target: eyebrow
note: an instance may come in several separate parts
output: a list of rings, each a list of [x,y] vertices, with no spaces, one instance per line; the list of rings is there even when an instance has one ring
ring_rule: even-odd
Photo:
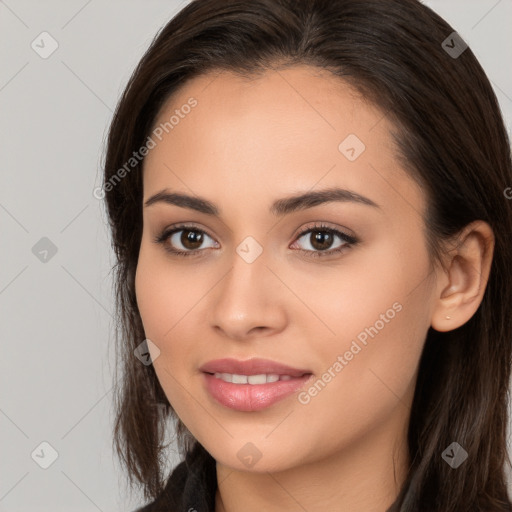
[[[276,216],[283,216],[298,211],[314,207],[321,204],[332,202],[352,202],[367,205],[376,208],[381,208],[378,204],[366,197],[349,190],[338,188],[330,188],[323,190],[313,191],[276,200],[271,206],[270,213]],[[145,208],[154,204],[163,203],[191,209],[208,215],[219,216],[221,211],[215,204],[203,198],[169,191],[166,188],[150,197],[145,203]]]

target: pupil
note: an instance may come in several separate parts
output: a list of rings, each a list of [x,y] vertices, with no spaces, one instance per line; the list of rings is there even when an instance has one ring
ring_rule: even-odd
[[[201,245],[202,241],[202,233],[190,230],[184,230],[181,239],[181,243],[186,247],[190,249],[195,249]]]
[[[331,244],[332,242],[332,234],[328,232],[324,232],[320,231],[315,233],[314,234],[314,243],[312,243],[312,246],[319,250],[324,250],[328,248]]]

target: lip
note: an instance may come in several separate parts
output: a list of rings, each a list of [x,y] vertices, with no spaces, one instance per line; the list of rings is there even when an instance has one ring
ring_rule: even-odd
[[[204,384],[207,391],[216,402],[228,408],[239,411],[248,412],[260,411],[286,398],[299,390],[312,376],[312,371],[295,368],[268,360],[256,358],[244,361],[232,359],[221,359],[208,362],[200,368],[203,373]],[[247,375],[269,374],[288,375],[293,378],[287,380],[255,385],[249,384],[235,384],[227,382],[214,376],[214,373],[225,373]]]
[[[229,358],[215,360],[209,361],[199,369],[205,373],[225,373],[247,375],[269,374],[288,375],[292,377],[300,377],[306,374],[312,373],[311,370],[295,368],[279,363],[267,359],[255,358],[243,361]]]

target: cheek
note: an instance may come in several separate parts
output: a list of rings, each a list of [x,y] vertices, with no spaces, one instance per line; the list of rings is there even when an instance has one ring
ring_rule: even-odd
[[[409,412],[412,395],[414,391],[417,367],[421,354],[425,333],[418,325],[414,309],[405,304],[401,308],[382,311],[389,323],[384,320],[369,322],[361,329],[357,327],[352,330],[358,334],[351,336],[348,332],[327,350],[323,349],[324,371],[317,373],[304,390],[297,397],[299,415],[302,419],[301,429],[308,432],[311,454],[322,453],[349,446],[383,423],[395,422],[396,427],[399,423],[398,418],[405,418]]]
[[[419,233],[415,242],[411,243],[409,238],[408,248],[404,250],[404,244],[397,237],[381,239],[372,243],[371,249],[362,248],[351,253],[336,266],[312,265],[307,269],[282,268],[283,281],[293,284],[294,291],[303,301],[309,312],[305,315],[297,316],[295,321],[302,325],[302,330],[306,329],[311,340],[315,330],[320,341],[313,346],[315,352],[332,356],[333,349],[341,353],[350,349],[351,340],[358,338],[364,343],[365,339],[371,339],[370,329],[379,339],[396,330],[394,338],[397,342],[402,332],[408,333],[417,323],[423,330],[428,322],[428,304],[430,299],[426,280],[429,270],[429,258]]]
[[[160,345],[165,345],[179,327],[179,323],[191,310],[198,299],[197,295],[205,288],[188,275],[194,273],[181,266],[171,263],[160,251],[152,248],[143,243],[141,247],[135,278],[135,285],[137,304],[144,327],[145,333],[148,338],[160,341]],[[158,346],[162,350],[166,346]]]
[[[141,247],[135,279],[136,299],[144,329],[145,336],[158,347],[159,352],[156,358],[152,354],[153,364],[158,380],[167,398],[180,418],[189,420],[187,414],[190,407],[186,399],[186,378],[183,363],[187,356],[186,345],[172,342],[178,338],[181,325],[180,321],[184,318],[195,301],[189,300],[189,296],[193,295],[189,288],[179,289],[181,281],[175,270],[159,261],[159,257]]]
[[[309,428],[321,430],[324,420],[336,425],[348,435],[359,431],[389,414],[392,409],[398,406],[407,408],[408,395],[413,387],[418,364],[429,324],[428,311],[430,292],[427,278],[429,266],[428,256],[419,243],[416,250],[398,252],[395,244],[381,245],[376,253],[361,258],[350,265],[350,272],[341,272],[334,281],[306,282],[308,300],[330,330],[325,329],[319,324],[324,333],[313,351],[321,363],[315,378],[298,398],[305,411]]]
[[[198,324],[197,319],[193,316],[198,314],[201,299],[214,283],[214,277],[209,284],[202,279],[194,279],[194,271],[185,266],[170,262],[167,257],[142,244],[135,277],[136,300],[144,329],[145,336],[157,346],[160,352],[153,364],[160,382],[169,400],[184,390],[179,384],[190,377],[190,370],[194,364],[191,360],[198,355],[192,349],[191,334]]]
[[[172,304],[168,304],[172,294],[166,292],[166,287],[162,285],[162,280],[165,284],[165,276],[161,275],[160,269],[147,258],[145,252],[141,250],[136,272],[135,279],[136,300],[143,325],[146,337],[152,340],[160,339],[164,326],[165,311],[172,311]]]

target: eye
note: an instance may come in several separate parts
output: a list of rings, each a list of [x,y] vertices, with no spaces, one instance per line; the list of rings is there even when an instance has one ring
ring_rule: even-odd
[[[317,257],[322,257],[338,253],[358,243],[358,240],[354,237],[331,227],[320,224],[309,228],[299,234],[297,240],[304,238],[308,247],[309,244],[309,249],[300,249],[300,251],[308,256]],[[336,237],[341,241],[333,247],[332,247]]]
[[[323,224],[315,224],[302,231],[298,236],[297,240],[294,245],[303,238],[311,248],[298,250],[302,253],[310,257],[321,257],[328,256],[339,253],[358,243],[358,239],[343,232]],[[155,238],[155,242],[163,245],[166,251],[174,255],[181,256],[188,256],[199,255],[203,250],[202,244],[209,238],[213,243],[210,248],[219,246],[205,231],[190,225],[178,225],[163,231],[162,233]],[[332,248],[332,246],[337,237],[341,241]]]
[[[162,244],[167,251],[173,254],[181,256],[187,256],[197,254],[202,249],[200,249],[206,238],[213,240],[206,232],[190,225],[180,225],[164,231],[155,238],[155,242]],[[214,248],[216,243],[215,241],[213,246]]]

